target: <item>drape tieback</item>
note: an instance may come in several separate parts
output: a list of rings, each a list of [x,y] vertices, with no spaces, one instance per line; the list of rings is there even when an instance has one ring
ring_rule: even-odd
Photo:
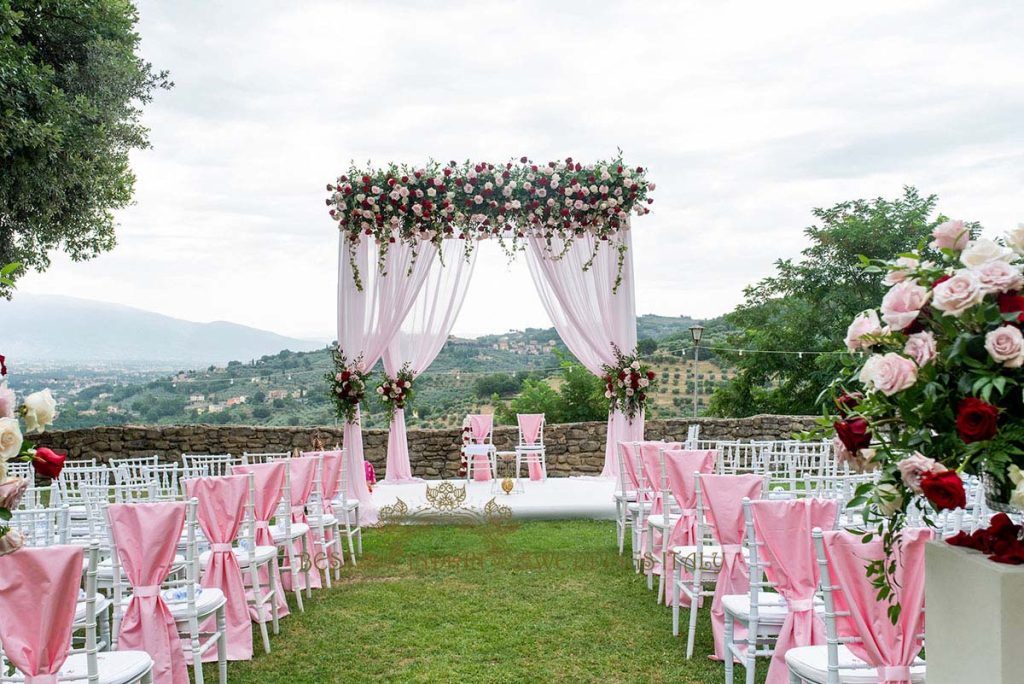
[[[148,585],[138,586],[133,588],[133,595],[142,598],[151,598],[158,597],[162,586],[158,585]]]
[[[790,611],[794,613],[813,610],[814,606],[814,598],[809,598],[807,599],[803,599],[787,600],[787,604]]]
[[[217,553],[229,553],[233,551],[233,547],[231,543],[211,543],[210,546],[212,552]]]
[[[911,681],[911,667],[904,665],[888,665],[877,668],[881,676],[880,681],[885,682],[907,682]]]

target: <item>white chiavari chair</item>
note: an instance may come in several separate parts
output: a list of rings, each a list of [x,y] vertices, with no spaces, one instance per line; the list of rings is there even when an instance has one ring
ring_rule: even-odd
[[[292,518],[292,500],[291,469],[285,467],[285,482],[281,500],[274,518],[274,524],[269,528],[276,547],[283,553],[283,558],[288,564],[279,564],[279,573],[290,575],[290,581],[299,611],[304,613],[304,604],[301,587],[297,577],[300,573],[304,574],[305,586],[310,587],[309,570],[311,565],[306,541],[309,527],[306,523],[293,523]],[[296,543],[301,545],[301,553],[295,550]],[[256,463],[263,463],[278,459],[268,459]]]
[[[65,545],[70,543],[70,508],[66,505],[61,506],[24,508],[15,510],[11,512],[12,517],[6,524],[21,533],[27,547],[44,547],[54,545]]]
[[[181,456],[182,463],[181,476],[188,479],[207,476],[213,477],[231,475],[230,469],[232,465],[240,464],[242,460],[229,454],[183,454]]]
[[[335,450],[340,451],[342,462],[340,480],[338,491],[331,503],[332,508],[339,521],[339,529],[343,526],[352,564],[356,565],[356,556],[363,553],[360,517],[359,499],[349,498],[349,483],[352,477],[347,451],[339,448],[336,444]]]
[[[248,464],[265,463],[278,460],[284,460],[292,457],[292,452],[270,452],[256,453],[244,452],[242,458],[242,464]]]
[[[177,463],[161,463],[154,466],[143,466],[142,471],[143,480],[149,485],[154,500],[161,501],[172,501],[180,498],[180,480],[181,472]]]
[[[325,460],[321,453],[313,452],[302,452],[301,457],[317,456],[318,463],[313,490],[306,504],[307,520],[314,532],[314,543],[317,553],[314,554],[314,565],[323,570],[325,586],[329,589],[332,585],[332,569],[336,579],[340,579],[340,567],[344,562],[344,551],[341,543],[340,522],[338,518],[333,512],[333,508],[324,498]]]
[[[637,492],[627,474],[627,466],[626,461],[621,452],[624,447],[620,445],[615,445],[619,449],[617,483],[614,498],[616,509],[617,537],[618,549],[621,556],[624,552],[624,543],[626,531],[630,530],[632,540],[633,516],[629,506],[637,501]]]
[[[687,435],[685,443],[685,448],[688,450],[695,450],[699,448],[698,444],[700,437],[700,431],[701,427],[700,424],[690,424],[687,429]]]
[[[155,466],[159,463],[159,455],[152,455],[150,456],[141,456],[119,459],[111,459],[108,464],[114,476],[114,480],[116,484],[124,484],[141,482],[145,482],[145,477],[144,468]]]

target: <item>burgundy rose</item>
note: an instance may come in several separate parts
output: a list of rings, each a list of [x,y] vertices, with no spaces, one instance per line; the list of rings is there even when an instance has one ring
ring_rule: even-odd
[[[982,441],[992,438],[997,432],[998,408],[980,399],[969,397],[961,401],[957,411],[956,426],[961,439],[966,443]]]
[[[4,355],[0,354],[0,376],[7,376],[6,358]]]
[[[1024,297],[1016,293],[1002,293],[997,296],[997,302],[1001,313],[1005,314],[1014,313],[1018,313],[1017,322],[1024,322]]]
[[[951,470],[927,473],[922,476],[920,484],[922,491],[927,499],[939,511],[966,507],[966,493],[962,481],[957,473]]]
[[[867,421],[863,418],[858,417],[848,419],[834,423],[834,427],[839,438],[847,449],[852,453],[856,453],[861,449],[866,448],[870,445],[871,437]]]
[[[57,478],[63,469],[66,458],[66,454],[59,454],[48,448],[42,447],[37,449],[32,461],[32,464],[37,474],[53,479]]]
[[[931,288],[933,289],[942,283],[952,278],[952,276],[947,274],[948,275],[943,275],[938,278],[932,283]]]
[[[844,392],[834,400],[838,411],[841,415],[846,416],[851,411],[855,409],[863,398],[862,394],[858,392],[852,393]]]
[[[648,380],[654,380],[656,376],[656,374],[653,370],[649,370],[646,375]]]

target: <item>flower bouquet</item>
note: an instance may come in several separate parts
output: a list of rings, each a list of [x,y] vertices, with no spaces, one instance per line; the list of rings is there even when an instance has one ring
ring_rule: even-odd
[[[331,396],[336,408],[337,416],[344,419],[349,423],[357,422],[359,405],[364,399],[366,392],[368,374],[364,368],[361,358],[350,363],[343,352],[336,348],[331,351],[334,363],[334,371],[327,374],[326,378],[331,388]]]
[[[46,426],[52,424],[56,416],[56,404],[49,389],[28,395],[20,406],[6,381],[7,369],[5,356],[0,355],[0,555],[6,555],[18,549],[25,543],[21,533],[5,524],[11,519],[11,511],[17,508],[30,482],[24,478],[8,477],[7,463],[15,461],[30,462],[38,475],[51,478],[58,477],[63,467],[66,456],[44,447],[35,448],[33,444],[24,439],[24,433],[43,432]]]
[[[963,475],[977,475],[984,481],[991,504],[1024,509],[1024,337],[1020,331],[1024,318],[1024,276],[1020,259],[1024,252],[1024,225],[1000,240],[976,239],[963,221],[948,221],[934,228],[932,242],[889,262],[864,260],[865,269],[882,274],[889,288],[878,308],[859,313],[848,329],[845,343],[850,354],[841,375],[828,390],[836,410],[822,421],[835,428],[837,457],[858,470],[879,470],[877,483],[860,486],[850,505],[863,507],[868,538],[881,535],[889,552],[909,513],[919,513],[929,524],[936,512],[967,507]],[[891,560],[868,568],[878,583],[881,599],[892,598],[890,577],[896,562]],[[1022,561],[1024,555],[1003,554],[1002,560]]]
[[[606,385],[605,398],[609,400],[609,411],[620,410],[631,420],[639,413],[643,412],[646,405],[648,394],[656,388],[656,374],[648,364],[641,362],[635,349],[630,355],[623,354],[619,348],[613,345],[613,350],[616,360],[615,365],[605,365],[601,367],[604,373],[603,379]]]
[[[415,394],[413,387],[414,376],[408,363],[403,365],[394,378],[390,378],[385,374],[382,383],[376,387],[379,402],[386,408],[390,420],[396,409],[404,409],[412,400]]]

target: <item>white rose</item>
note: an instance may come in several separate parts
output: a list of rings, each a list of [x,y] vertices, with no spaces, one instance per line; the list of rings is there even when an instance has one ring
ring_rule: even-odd
[[[611,399],[612,395],[612,392],[606,390],[605,393],[605,398],[607,399]]]
[[[45,389],[25,397],[24,403],[25,411],[24,418],[27,432],[42,432],[45,427],[53,423],[56,416],[56,403],[49,389]]]
[[[632,388],[627,388],[625,392],[626,395],[629,396],[633,396],[635,392],[634,391]]]
[[[958,317],[968,309],[982,301],[984,294],[980,282],[973,272],[961,270],[949,279],[941,283],[934,288],[933,304],[936,309],[954,317]]]
[[[17,404],[15,393],[4,383],[0,385],[0,417],[14,418]]]
[[[22,446],[23,438],[19,424],[17,420],[13,418],[0,418],[0,462],[4,462],[18,455]]]
[[[1002,260],[996,260],[987,263],[973,270],[986,293],[998,293],[1021,289],[1024,284],[1024,277],[1021,273],[1020,268]]]
[[[903,502],[903,496],[897,487],[888,483],[882,483],[877,486],[875,490],[880,513],[885,516],[890,516],[897,512],[901,507]]]
[[[884,278],[883,283],[890,286],[902,282],[906,279],[908,271],[912,271],[918,269],[919,265],[919,260],[914,257],[899,257],[893,264],[900,268],[888,272]]]
[[[630,364],[630,367],[634,370],[639,370],[640,366],[640,365],[639,361],[635,360]]]
[[[1013,254],[1012,250],[1001,246],[991,240],[985,239],[978,239],[969,242],[960,257],[962,263],[969,268],[978,268],[990,262],[1010,259]]]
[[[1024,223],[1019,223],[1017,228],[1009,232],[1006,237],[1007,245],[1016,253],[1020,255],[1024,255]]]
[[[641,387],[645,387],[649,386],[649,380],[646,378],[641,378],[638,382],[639,386]]]
[[[1007,368],[1018,368],[1024,365],[1024,336],[1016,326],[1003,325],[987,333],[985,339],[985,347],[994,361],[1001,363]]]

